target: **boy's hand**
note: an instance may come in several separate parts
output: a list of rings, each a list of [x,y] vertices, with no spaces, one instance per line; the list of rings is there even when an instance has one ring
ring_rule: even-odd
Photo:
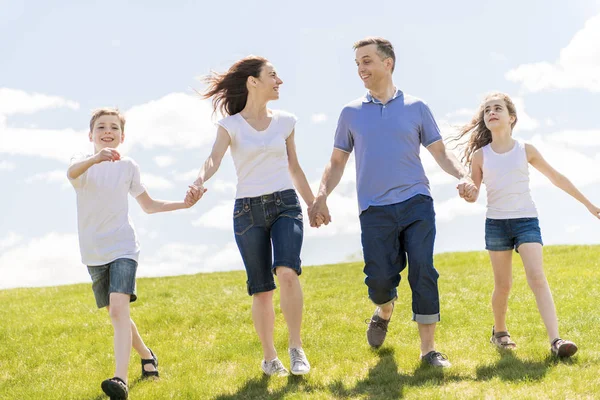
[[[94,161],[96,164],[105,161],[111,161],[109,162],[117,161],[121,159],[120,153],[115,149],[111,148],[104,148],[94,155]]]
[[[188,191],[186,192],[186,196],[184,201],[186,205],[188,208],[193,206],[200,199],[207,190],[203,187],[198,187],[194,185],[190,185]]]

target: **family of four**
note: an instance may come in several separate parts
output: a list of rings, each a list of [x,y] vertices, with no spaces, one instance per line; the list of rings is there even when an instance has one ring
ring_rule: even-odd
[[[356,70],[368,91],[364,96],[346,105],[339,116],[331,158],[324,171],[318,192],[315,197],[299,164],[294,140],[296,116],[266,107],[269,101],[277,100],[282,82],[273,65],[265,58],[252,56],[237,61],[226,73],[208,75],[204,95],[225,118],[220,119],[213,148],[182,202],[154,200],[141,183],[139,166],[130,158],[121,156],[117,148],[125,139],[125,119],[117,109],[97,109],[91,118],[89,137],[95,148],[92,155],[73,158],[67,174],[77,194],[78,226],[82,261],[88,267],[98,308],[107,307],[114,330],[115,375],[101,383],[103,391],[114,400],[128,398],[127,371],[132,346],[142,358],[142,377],[158,377],[158,358],[144,343],[130,315],[129,303],[136,300],[135,280],[139,246],[128,212],[128,194],[134,197],[147,214],[192,207],[206,192],[204,185],[216,173],[229,147],[238,179],[232,219],[235,237],[247,274],[247,290],[252,299],[252,319],[263,350],[261,369],[268,375],[306,374],[312,368],[302,347],[301,330],[304,297],[298,275],[302,273],[300,255],[303,239],[303,218],[299,195],[307,206],[311,227],[319,227],[332,221],[326,200],[340,181],[350,154],[355,151],[357,192],[368,297],[377,306],[368,326],[367,341],[374,349],[383,345],[394,308],[401,272],[408,266],[408,279],[412,292],[413,319],[418,325],[422,361],[436,367],[450,367],[447,357],[436,350],[434,336],[440,313],[437,272],[432,261],[436,231],[434,207],[427,178],[419,155],[421,146],[425,147],[444,171],[457,179],[458,194],[468,202],[476,202],[482,181],[488,190],[485,241],[494,273],[492,343],[503,350],[516,348],[506,328],[507,302],[511,286],[513,249],[519,253],[549,337],[551,353],[566,358],[577,352],[577,345],[559,337],[556,311],[542,265],[542,241],[536,210],[530,194],[528,164],[537,168],[557,186],[582,203],[598,219],[600,212],[569,180],[551,167],[534,147],[512,138],[512,131],[518,119],[514,105],[507,95],[495,92],[486,97],[471,122],[462,128],[456,139],[468,139],[464,153],[465,167],[445,146],[429,106],[395,87],[392,77],[396,61],[392,43],[382,38],[370,37],[354,43]],[[276,275],[280,290],[280,305],[289,333],[289,371],[278,357],[273,338],[275,316],[273,304]]]

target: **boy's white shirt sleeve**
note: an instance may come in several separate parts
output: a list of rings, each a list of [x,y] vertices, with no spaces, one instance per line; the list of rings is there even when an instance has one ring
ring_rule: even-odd
[[[145,186],[141,182],[141,175],[139,165],[132,160],[133,174],[129,190],[130,195],[135,198],[137,197],[146,191]]]
[[[75,179],[71,179],[67,171],[67,177],[69,181],[73,186],[75,188],[82,188],[85,183],[86,178],[87,174],[87,169],[85,172],[76,178]],[[74,155],[73,155],[71,159],[69,164],[69,168],[74,164],[83,160],[89,156],[82,153],[78,153]]]

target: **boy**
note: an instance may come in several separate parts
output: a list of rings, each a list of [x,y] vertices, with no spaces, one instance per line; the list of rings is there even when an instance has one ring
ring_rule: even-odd
[[[125,119],[118,109],[102,108],[93,112],[90,122],[89,140],[94,144],[94,155],[73,159],[67,173],[69,180],[75,188],[77,197],[78,230],[82,261],[87,267],[93,282],[92,287],[98,308],[107,307],[114,330],[114,346],[116,366],[114,377],[102,382],[102,390],[113,399],[128,399],[127,375],[128,365],[132,345],[142,358],[142,377],[158,376],[157,357],[144,343],[130,315],[129,303],[136,300],[135,280],[139,250],[139,245],[136,234],[128,214],[128,193],[134,197],[146,213],[164,212],[191,207],[200,196],[189,196],[183,202],[170,202],[152,199],[140,181],[139,166],[130,158],[121,156],[117,148],[124,140]]]

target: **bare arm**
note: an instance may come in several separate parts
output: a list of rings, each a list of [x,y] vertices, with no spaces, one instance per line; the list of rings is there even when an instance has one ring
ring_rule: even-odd
[[[483,165],[483,154],[481,149],[478,149],[473,155],[471,162],[471,166],[470,177],[473,182],[474,186],[476,190],[467,191],[464,197],[467,202],[476,202],[479,194],[479,190],[481,186],[483,175],[482,167]]]
[[[171,211],[188,208],[192,206],[195,202],[179,201],[180,202],[172,201],[156,200],[150,197],[147,191],[144,191],[143,193],[136,197],[137,202],[139,203],[143,211],[149,214]]]
[[[314,195],[311,188],[301,167],[298,160],[294,138],[295,136],[295,131],[293,131],[286,140],[287,156],[288,154],[289,171],[294,185],[307,205],[310,206],[314,203]]]
[[[94,155],[80,161],[74,163],[68,168],[67,175],[70,180],[75,180],[87,171],[91,167],[96,164],[105,161],[115,161],[120,160],[120,153],[115,149],[109,148],[105,148],[100,151]]]
[[[443,140],[439,140],[426,147],[432,155],[437,163],[444,171],[460,180],[464,179],[468,177],[468,173],[463,165],[458,160],[453,153],[446,148]]]
[[[322,178],[319,191],[314,201],[313,205],[309,209],[309,219],[312,226],[318,226],[316,222],[316,218],[319,213],[322,217],[326,225],[332,220],[326,203],[328,195],[330,194],[339,183],[343,175],[344,170],[350,155],[351,154],[335,148],[334,147],[330,160],[325,169]]]
[[[202,166],[197,178],[194,183],[195,186],[202,188],[205,182],[213,176],[220,166],[223,157],[231,143],[231,139],[227,131],[220,125],[217,131],[217,137],[213,145],[211,153]]]
[[[555,186],[561,189],[583,204],[592,214],[598,218],[600,218],[600,209],[591,203],[575,186],[569,179],[557,171],[546,161],[535,147],[529,144],[525,144],[525,146],[528,162],[535,168],[548,178]]]

